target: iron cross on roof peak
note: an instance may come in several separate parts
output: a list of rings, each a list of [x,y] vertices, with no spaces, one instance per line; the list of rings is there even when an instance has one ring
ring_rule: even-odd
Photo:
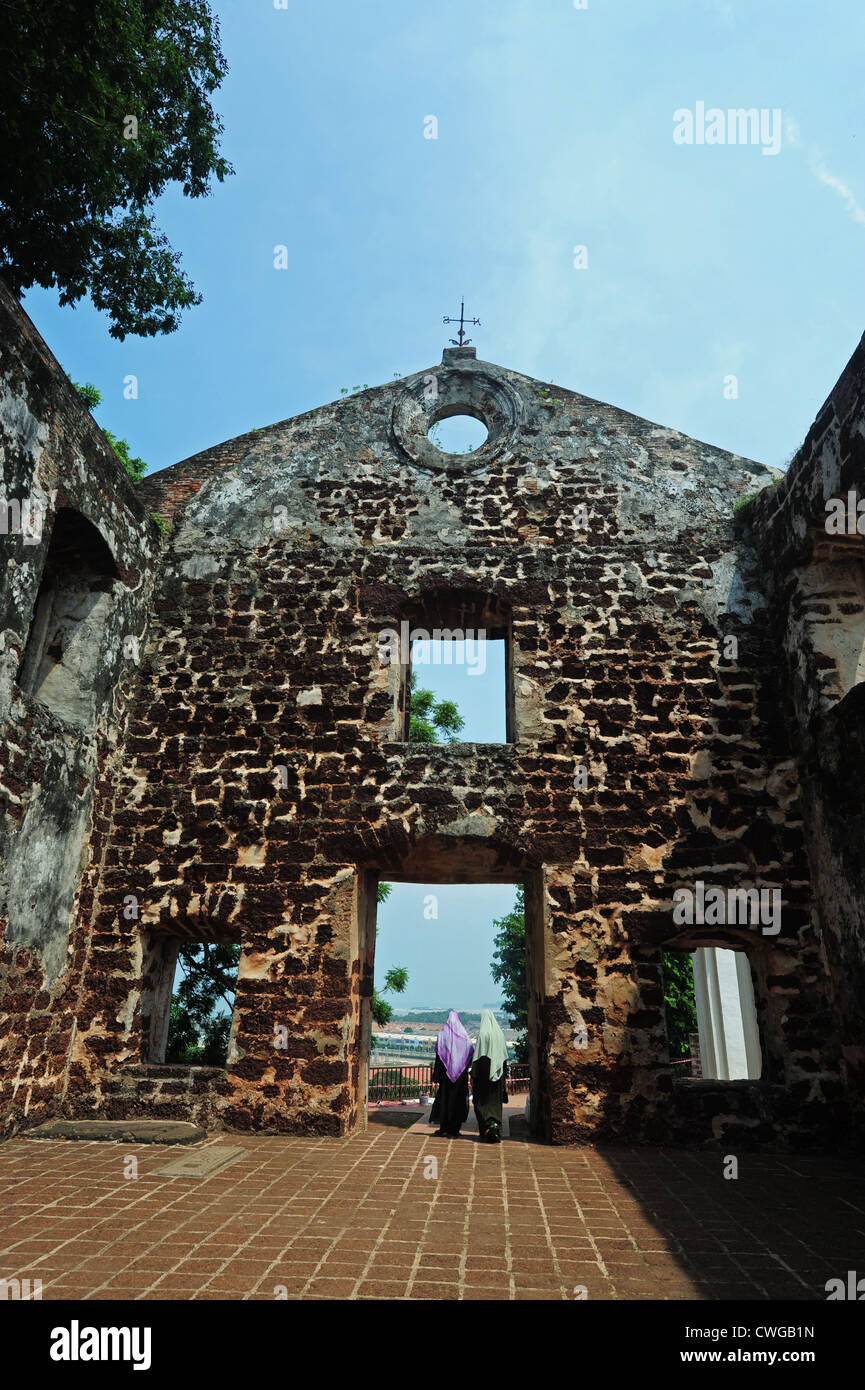
[[[480,326],[481,321],[477,318],[466,320],[464,313],[464,299],[461,299],[461,313],[459,319],[446,316],[443,317],[443,323],[458,322],[460,326],[458,338],[450,340],[452,344],[458,347],[465,347],[472,341],[465,337],[464,326],[465,321],[471,324]]]

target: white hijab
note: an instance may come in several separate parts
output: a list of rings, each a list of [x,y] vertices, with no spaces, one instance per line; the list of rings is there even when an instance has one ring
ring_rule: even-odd
[[[473,1065],[482,1057],[488,1057],[490,1061],[490,1079],[492,1083],[501,1077],[508,1058],[507,1044],[501,1028],[490,1009],[484,1009],[481,1013],[479,1032],[474,1054]]]

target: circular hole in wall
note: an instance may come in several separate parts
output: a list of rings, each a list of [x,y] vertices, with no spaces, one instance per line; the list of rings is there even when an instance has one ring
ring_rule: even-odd
[[[456,454],[472,452],[481,447],[488,437],[488,429],[481,421],[470,415],[461,414],[438,420],[430,428],[427,436],[431,443],[441,452],[447,454]]]

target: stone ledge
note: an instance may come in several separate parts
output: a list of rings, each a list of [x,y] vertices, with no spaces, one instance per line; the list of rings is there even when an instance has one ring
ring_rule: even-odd
[[[124,1142],[128,1143],[191,1144],[207,1138],[206,1131],[188,1122],[133,1119],[124,1121],[79,1120],[53,1120],[24,1133],[22,1137],[32,1139],[53,1139]]]
[[[135,1063],[127,1066],[122,1073],[122,1077],[137,1080],[143,1078],[166,1081],[196,1081],[226,1079],[226,1068],[179,1064]]]

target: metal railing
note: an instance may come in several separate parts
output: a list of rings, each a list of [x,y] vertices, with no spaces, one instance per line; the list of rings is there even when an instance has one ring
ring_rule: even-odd
[[[368,1101],[372,1102],[410,1100],[417,1101],[421,1094],[435,1096],[439,1086],[432,1083],[432,1065],[393,1065],[389,1066],[371,1066],[369,1074]],[[526,1092],[529,1086],[529,1066],[524,1064],[508,1065],[507,1089],[509,1093]],[[471,1075],[469,1075],[469,1086],[471,1090]]]

